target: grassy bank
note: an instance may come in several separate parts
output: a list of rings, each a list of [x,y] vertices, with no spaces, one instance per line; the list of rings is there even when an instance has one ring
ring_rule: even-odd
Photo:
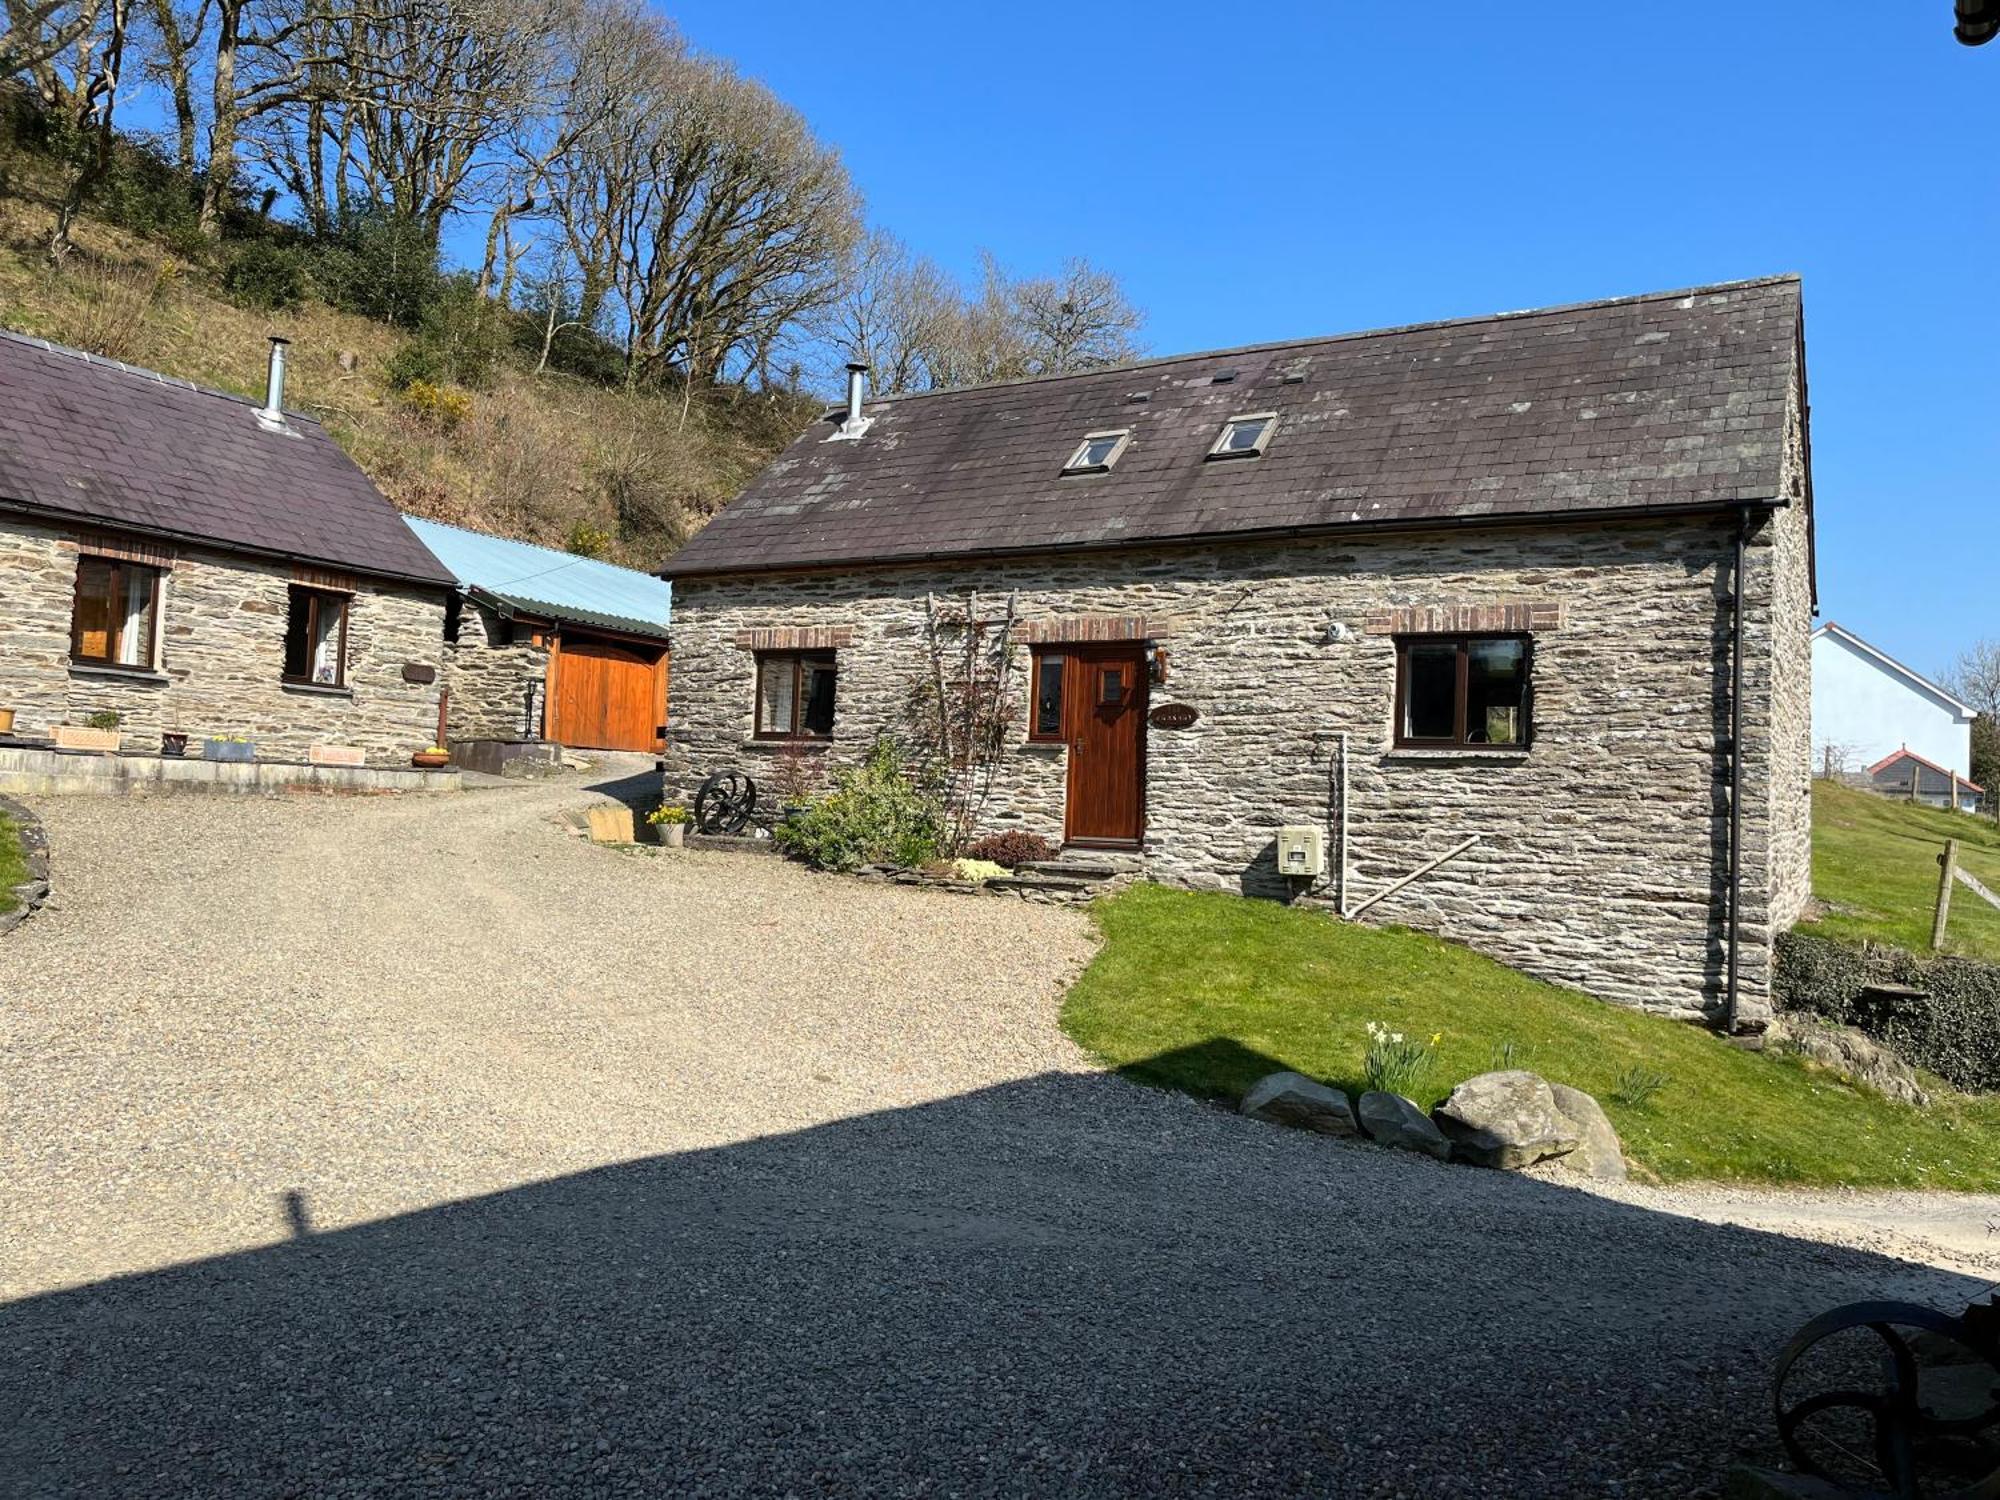
[[[0,913],[12,912],[17,904],[12,894],[12,888],[27,879],[25,860],[17,826],[4,813],[0,813]]]
[[[1141,885],[1092,909],[1106,942],[1066,1000],[1062,1023],[1076,1040],[1102,1060],[1140,1081],[1233,1102],[1263,1072],[1288,1067],[1358,1093],[1362,1088],[1366,1024],[1376,1020],[1415,1037],[1441,1033],[1421,1103],[1431,1105],[1457,1082],[1506,1061],[1584,1089],[1604,1102],[1632,1158],[1662,1178],[1992,1190],[2000,1187],[2000,1101],[1944,1094],[1925,1112],[1856,1090],[1787,1058],[1739,1051],[1696,1027],[1638,1014],[1536,981],[1456,946],[1408,931],[1344,924],[1326,914],[1234,897]],[[1621,1077],[1635,1067],[1666,1076],[1667,1083],[1642,1104],[1616,1099]]]
[[[1826,906],[1825,913],[1799,930],[1845,941],[1873,940],[1921,952],[1928,951],[1939,876],[1937,858],[1948,838],[1960,841],[1962,866],[1992,889],[2000,890],[2000,827],[1992,820],[1898,801],[1820,780],[1813,791],[1813,884],[1815,897]],[[2000,912],[1961,886],[1954,895],[1947,933],[1947,951],[2000,963]]]

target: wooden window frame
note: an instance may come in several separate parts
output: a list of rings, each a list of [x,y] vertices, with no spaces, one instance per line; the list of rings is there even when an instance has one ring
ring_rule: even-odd
[[[302,675],[281,670],[281,682],[290,685],[324,689],[345,688],[351,611],[354,596],[350,593],[294,583],[288,586],[287,638],[290,634],[291,611],[302,596],[308,604],[305,631],[305,671]],[[312,643],[316,639],[320,605],[329,600],[338,602],[341,612],[335,676],[331,683],[314,679],[311,671]]]
[[[1533,686],[1534,642],[1532,635],[1515,632],[1477,632],[1397,635],[1394,639],[1396,655],[1396,674],[1393,712],[1393,744],[1396,749],[1520,753],[1529,750],[1534,736]],[[1489,641],[1519,642],[1523,647],[1522,734],[1518,741],[1506,744],[1470,740],[1468,723],[1470,647],[1475,643]],[[1454,731],[1452,738],[1416,738],[1406,734],[1411,646],[1455,646]]]
[[[79,554],[73,589],[69,663],[101,670],[146,673],[159,672],[159,636],[165,569],[155,565],[87,552]],[[107,654],[102,657],[86,655],[82,650],[79,617],[83,574],[85,563],[101,563],[110,569],[113,610],[107,626]],[[120,661],[124,626],[121,602],[127,570],[138,569],[152,575],[152,591],[147,611],[148,633],[142,661],[134,663]]]
[[[816,648],[812,649],[759,651],[753,653],[753,739],[770,742],[826,743],[834,737],[831,727],[825,734],[803,728],[805,715],[804,672],[808,661],[827,663],[833,670],[835,682],[835,715],[837,720],[839,668],[837,652],[833,649]],[[788,731],[767,731],[762,726],[762,685],[765,662],[787,660],[792,664],[792,729]]]
[[[1030,659],[1031,667],[1028,685],[1027,742],[1045,744],[1066,742],[1068,702],[1067,678],[1068,662],[1072,653],[1061,645],[1033,648]],[[1043,732],[1039,726],[1040,687],[1043,664],[1051,660],[1062,663],[1059,673],[1057,728],[1052,732]]]

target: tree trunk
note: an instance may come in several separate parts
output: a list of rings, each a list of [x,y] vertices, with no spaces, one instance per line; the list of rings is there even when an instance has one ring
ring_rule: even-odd
[[[242,0],[223,0],[218,7],[218,32],[212,82],[212,114],[209,146],[198,219],[200,233],[213,244],[221,239],[222,219],[235,174],[238,115],[235,78]]]

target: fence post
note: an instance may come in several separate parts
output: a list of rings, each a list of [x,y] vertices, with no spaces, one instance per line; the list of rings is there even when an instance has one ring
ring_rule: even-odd
[[[1943,948],[1953,887],[1957,873],[1958,841],[1953,839],[1946,841],[1945,851],[1937,858],[1942,871],[1930,943],[1933,952]]]

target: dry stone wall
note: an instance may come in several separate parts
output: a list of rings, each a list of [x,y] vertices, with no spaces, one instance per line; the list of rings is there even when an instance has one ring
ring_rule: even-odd
[[[519,740],[541,737],[549,650],[526,633],[515,638],[509,625],[490,608],[466,600],[460,611],[458,640],[448,647],[452,696],[449,713],[449,735],[452,740],[480,739]]]
[[[1437,931],[1550,980],[1672,1015],[1710,1014],[1722,1001],[1726,886],[1728,666],[1734,523],[1716,519],[1143,551],[959,566],[677,581],[668,793],[686,796],[709,771],[747,768],[769,787],[772,749],[751,738],[755,631],[842,633],[834,737],[814,755],[848,762],[879,733],[905,731],[912,688],[928,665],[926,596],[962,613],[976,587],[981,617],[1000,618],[1011,594],[1024,638],[1079,638],[1136,620],[1168,660],[1151,702],[1191,704],[1201,716],[1189,729],[1147,731],[1145,857],[1151,875],[1192,886],[1326,902],[1337,899],[1334,875],[1296,891],[1275,867],[1274,834],[1282,824],[1322,824],[1333,869],[1338,745],[1348,736],[1349,902],[1363,900],[1474,833],[1473,850],[1370,910],[1369,917]],[[1782,523],[1762,528],[1750,550],[1746,757],[1744,1019],[1768,1015],[1770,931],[1806,878],[1803,847],[1772,787],[1809,755],[1804,723],[1790,707],[1773,717],[1771,676],[1779,654],[1804,648],[1805,622],[1772,601],[1796,587],[1773,555],[1800,539]],[[1389,632],[1398,611],[1446,611],[1441,617],[1532,621],[1534,741],[1527,752],[1397,752],[1391,743],[1396,651]],[[1021,705],[979,822],[985,832],[1017,827],[1061,838],[1068,749],[1025,742],[1027,651],[1016,649],[1008,683]]]
[[[17,732],[40,734],[56,723],[82,724],[94,711],[116,711],[130,748],[156,750],[161,731],[252,737],[260,758],[304,758],[315,743],[360,746],[372,764],[400,764],[434,739],[439,688],[444,685],[443,590],[359,580],[350,611],[346,690],[293,686],[281,682],[292,567],[184,547],[160,552],[172,564],[163,592],[158,672],[110,674],[69,664],[70,629],[79,544],[73,533],[5,517],[0,527],[0,704],[17,709]],[[430,667],[438,680],[428,684],[405,681],[404,666]]]

